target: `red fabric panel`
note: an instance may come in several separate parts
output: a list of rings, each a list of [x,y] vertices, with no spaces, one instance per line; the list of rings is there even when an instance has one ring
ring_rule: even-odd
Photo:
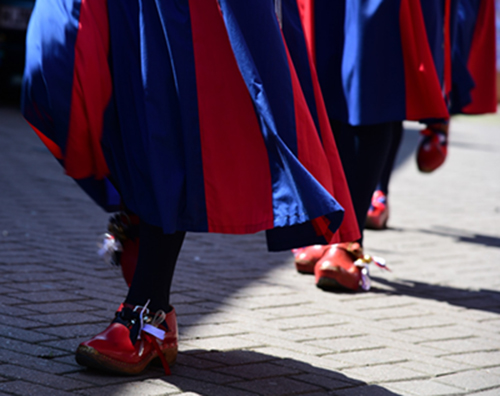
[[[54,142],[50,139],[48,138],[40,131],[34,126],[30,123],[28,122],[29,124],[51,153],[56,159],[61,160],[63,159],[63,156],[59,146]]]
[[[316,62],[315,43],[315,31],[314,27],[315,25],[314,12],[315,0],[297,0],[297,3],[302,23],[307,46],[310,55],[314,62]]]
[[[328,244],[332,244],[337,243],[337,239],[335,236],[337,233],[334,234],[329,228],[330,224],[331,223],[329,219],[324,216],[320,217],[312,220],[312,224],[315,230],[317,235],[323,235],[326,241],[329,241]]]
[[[427,118],[449,118],[447,107],[443,97],[442,91],[429,46],[421,6],[419,1],[411,0],[401,0],[400,17],[400,23],[406,86],[406,111],[408,120],[419,120]]]
[[[329,235],[325,235],[329,243],[350,242],[359,239],[361,234],[359,230],[349,190],[341,161],[339,156],[323,98],[315,67],[315,53],[314,16],[314,0],[297,0],[304,33],[309,54],[309,61],[317,111],[321,138],[324,152],[325,152],[331,173],[332,180],[333,196],[345,210],[343,221],[340,228],[333,236]],[[318,232],[324,229],[325,219],[317,219],[312,223],[315,224]],[[318,226],[323,223],[323,227]]]
[[[64,167],[68,175],[77,179],[93,176],[101,180],[109,173],[101,147],[101,140],[103,124],[103,115],[111,96],[112,91],[111,78],[107,59],[109,51],[109,37],[107,7],[107,2],[99,0],[82,0],[80,10],[79,29],[77,35],[75,47],[75,59],[71,108],[68,138],[66,147]]]
[[[257,120],[252,102],[232,51],[223,20],[216,0],[189,0],[191,16],[198,96],[200,131],[208,224],[208,231],[233,234],[248,233],[273,228],[272,183],[266,146]],[[247,227],[235,226],[238,224],[247,224]]]
[[[361,236],[352,202],[350,193],[336,145],[331,128],[318,79],[314,64],[311,58],[309,60],[314,91],[321,136],[323,147],[327,157],[332,174],[332,178],[334,197],[345,210],[343,222],[329,243],[349,242],[358,240]]]
[[[475,114],[492,113],[496,112],[497,106],[496,83],[496,65],[495,26],[495,7],[494,0],[483,0],[481,3],[475,28],[468,64],[468,68],[475,83],[475,87],[471,92],[472,102],[462,110],[468,114]]]
[[[296,72],[291,57],[286,47],[291,78],[291,82],[293,91],[297,142],[298,158],[300,162],[327,191],[333,196],[333,190],[332,177],[329,164],[325,154],[313,120],[308,107]]]

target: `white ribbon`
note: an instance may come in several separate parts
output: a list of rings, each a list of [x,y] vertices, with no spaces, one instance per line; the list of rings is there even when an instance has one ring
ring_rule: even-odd
[[[106,233],[103,235],[103,239],[101,243],[98,243],[98,248],[99,248],[97,252],[100,257],[108,264],[112,264],[114,260],[113,259],[115,253],[124,251],[122,245],[112,234]]]

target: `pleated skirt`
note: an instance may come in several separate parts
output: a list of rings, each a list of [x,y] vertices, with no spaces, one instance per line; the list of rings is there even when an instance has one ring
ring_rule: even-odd
[[[107,0],[38,0],[29,25],[23,95],[23,113],[42,140],[63,165],[67,174],[79,181],[94,180],[98,186],[110,179],[126,206],[148,223],[162,227],[165,232],[186,231],[243,234],[267,230],[269,250],[280,250],[312,244],[356,239],[359,235],[347,186],[331,132],[316,75],[305,41],[296,0],[285,0],[276,4],[270,0]]]

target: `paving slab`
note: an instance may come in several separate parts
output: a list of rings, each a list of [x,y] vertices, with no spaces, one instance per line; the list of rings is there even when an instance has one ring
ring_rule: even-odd
[[[372,271],[373,289],[365,293],[331,293],[315,288],[314,277],[296,273],[291,252],[267,253],[263,233],[245,236],[189,233],[179,259],[171,295],[177,310],[180,332],[180,355],[168,378],[159,367],[153,366],[137,377],[112,376],[85,369],[75,363],[73,353],[80,342],[104,329],[128,291],[118,269],[107,266],[96,254],[96,243],[105,230],[109,215],[97,207],[65,173],[25,122],[16,108],[5,106],[0,108],[0,180],[0,395],[115,395],[250,396],[260,395],[413,396],[500,395],[500,181],[500,115],[453,118],[451,125],[449,156],[443,166],[432,174],[422,174],[416,169],[414,151],[419,138],[416,124],[408,122],[391,184],[389,229],[365,232],[365,251],[386,258],[392,272]]]

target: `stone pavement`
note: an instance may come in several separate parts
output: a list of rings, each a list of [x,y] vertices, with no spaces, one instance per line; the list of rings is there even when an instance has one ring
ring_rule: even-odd
[[[328,293],[315,288],[313,277],[298,274],[294,269],[291,253],[266,253],[263,235],[237,236],[188,234],[174,281],[173,301],[178,313],[181,334],[179,359],[168,378],[156,366],[137,378],[104,375],[81,368],[75,363],[73,353],[79,342],[104,329],[127,290],[118,270],[106,266],[96,255],[96,242],[105,229],[108,215],[99,210],[64,173],[14,108],[0,108],[0,395],[161,395],[268,396],[289,395],[387,396],[400,395],[500,395],[500,116],[460,117],[452,122],[450,155],[445,165],[432,175],[418,174],[412,153],[419,135],[409,124],[392,184],[390,230],[366,232],[366,251],[385,257],[393,272],[372,271],[374,288],[368,293]]]

